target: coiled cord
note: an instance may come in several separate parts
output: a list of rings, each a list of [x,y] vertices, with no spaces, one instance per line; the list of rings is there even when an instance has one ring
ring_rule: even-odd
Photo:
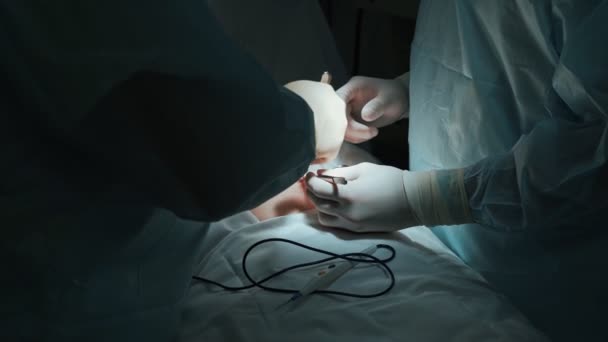
[[[393,247],[385,244],[378,244],[376,248],[388,250],[391,254],[387,258],[381,259],[365,253],[357,253],[337,254],[332,252],[309,246],[291,240],[279,238],[269,238],[257,242],[250,246],[245,253],[242,260],[242,265],[243,273],[252,284],[237,287],[225,285],[212,280],[197,276],[192,276],[192,279],[214,285],[229,291],[236,291],[245,290],[257,287],[267,291],[283,293],[295,293],[299,291],[298,289],[291,289],[271,287],[263,284],[274,278],[287,272],[296,269],[315,265],[338,259],[359,263],[363,263],[376,264],[382,267],[388,274],[390,278],[390,284],[384,289],[375,293],[369,294],[360,294],[340,291],[328,290],[317,290],[312,293],[319,294],[327,294],[360,298],[372,298],[384,295],[394,287],[395,279],[393,272],[387,263],[394,259],[396,253]],[[330,256],[315,261],[298,264],[284,268],[260,280],[254,280],[249,273],[246,262],[249,255],[255,248],[263,244],[273,242],[279,242],[291,244],[302,248]]]

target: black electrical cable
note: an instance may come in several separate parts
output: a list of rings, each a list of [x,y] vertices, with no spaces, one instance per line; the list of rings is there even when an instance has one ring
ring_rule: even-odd
[[[368,263],[377,264],[386,270],[390,278],[390,284],[386,289],[372,294],[360,294],[329,290],[317,290],[312,293],[321,294],[329,294],[360,298],[371,298],[383,295],[390,291],[394,286],[395,282],[395,278],[393,273],[387,263],[394,259],[395,255],[395,251],[393,247],[383,244],[375,245],[379,249],[385,249],[391,252],[391,255],[384,259],[379,259],[370,254],[362,253],[356,253],[338,254],[305,245],[291,240],[279,238],[272,238],[259,241],[250,246],[245,253],[242,260],[242,265],[243,273],[251,283],[250,285],[235,287],[222,284],[212,280],[197,276],[192,276],[192,279],[217,286],[229,291],[235,291],[244,290],[257,287],[267,291],[285,293],[296,293],[300,290],[294,289],[287,289],[271,287],[262,284],[280,275],[292,270],[323,263],[333,260],[338,259],[360,263]],[[251,251],[262,244],[272,242],[281,242],[290,244],[316,252],[323,254],[329,255],[329,257],[310,262],[303,263],[284,268],[258,281],[254,280],[248,272],[246,264],[247,258]]]

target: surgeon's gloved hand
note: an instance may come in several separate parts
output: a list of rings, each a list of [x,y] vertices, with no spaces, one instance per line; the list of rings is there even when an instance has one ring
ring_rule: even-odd
[[[345,229],[357,232],[388,232],[419,225],[421,224],[410,206],[403,184],[403,171],[397,168],[369,163],[362,163],[357,165],[325,171],[321,174],[330,176],[343,177],[347,180],[347,184],[334,184],[329,180],[310,173],[306,175],[308,195],[318,211],[320,223],[325,226]]]
[[[346,116],[346,107],[345,103],[336,93],[331,85],[319,82],[302,80],[288,83],[284,86],[304,99],[312,110],[314,114],[316,149],[316,158],[312,163],[325,163],[331,161],[337,156],[341,146],[344,141],[347,123]]]
[[[444,225],[453,225],[473,222],[463,181],[463,169],[447,170],[436,170],[416,172],[403,171],[393,167],[366,163],[362,163],[355,166],[335,169],[322,172],[325,176],[344,177],[348,184],[333,184],[328,180],[309,173],[306,177],[309,197],[319,212],[319,220],[322,225],[350,230],[356,232],[369,232],[392,231],[419,225],[431,226]]]
[[[347,105],[348,125],[346,133],[346,141],[354,143],[360,143],[371,139],[378,134],[378,128],[386,126],[408,116],[409,112],[409,73],[395,79],[384,79],[355,76],[336,92],[343,98]]]

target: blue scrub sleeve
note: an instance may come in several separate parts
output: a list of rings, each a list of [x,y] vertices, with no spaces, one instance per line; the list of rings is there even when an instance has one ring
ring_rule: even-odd
[[[554,233],[582,233],[586,227],[602,227],[608,219],[608,135],[608,67],[608,45],[604,44],[608,33],[608,27],[605,23],[608,17],[608,2],[604,1],[572,32],[563,48],[559,64],[555,71],[552,84],[553,101],[547,105],[547,119],[539,123],[526,135],[519,140],[509,153],[483,160],[465,169],[464,182],[472,215],[475,221],[489,227],[504,231],[537,231],[547,233],[550,227]]]
[[[137,201],[170,209],[183,217],[206,221],[218,219],[255,206],[295,182],[314,158],[314,124],[311,110],[303,100],[279,85],[250,57],[228,39],[204,1],[187,0],[169,1],[124,1],[112,0],[92,3],[73,0],[61,2],[19,1],[2,4],[0,20],[11,32],[7,57],[11,66],[6,73],[20,93],[29,95],[22,101],[29,109],[32,120],[78,155],[80,167],[87,169],[86,183],[111,184]]]

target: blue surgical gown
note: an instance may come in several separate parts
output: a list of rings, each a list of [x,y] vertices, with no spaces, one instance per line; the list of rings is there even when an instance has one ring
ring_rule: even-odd
[[[0,341],[168,341],[175,338],[180,320],[180,304],[189,285],[194,263],[201,254],[200,242],[207,236],[208,222],[257,205],[298,180],[314,157],[314,130],[311,110],[301,98],[277,85],[254,60],[239,50],[226,37],[203,1],[67,1],[1,0],[0,5],[0,225],[3,234],[0,244],[2,263],[0,287]]]
[[[608,43],[608,1],[448,0],[428,0],[421,3],[412,50],[410,82],[411,111],[409,133],[411,170],[465,168],[465,189],[476,224],[433,228],[438,237],[472,267],[481,272],[497,291],[507,296],[535,324],[555,340],[608,341],[608,331],[605,327],[605,311],[608,306],[608,223]]]

